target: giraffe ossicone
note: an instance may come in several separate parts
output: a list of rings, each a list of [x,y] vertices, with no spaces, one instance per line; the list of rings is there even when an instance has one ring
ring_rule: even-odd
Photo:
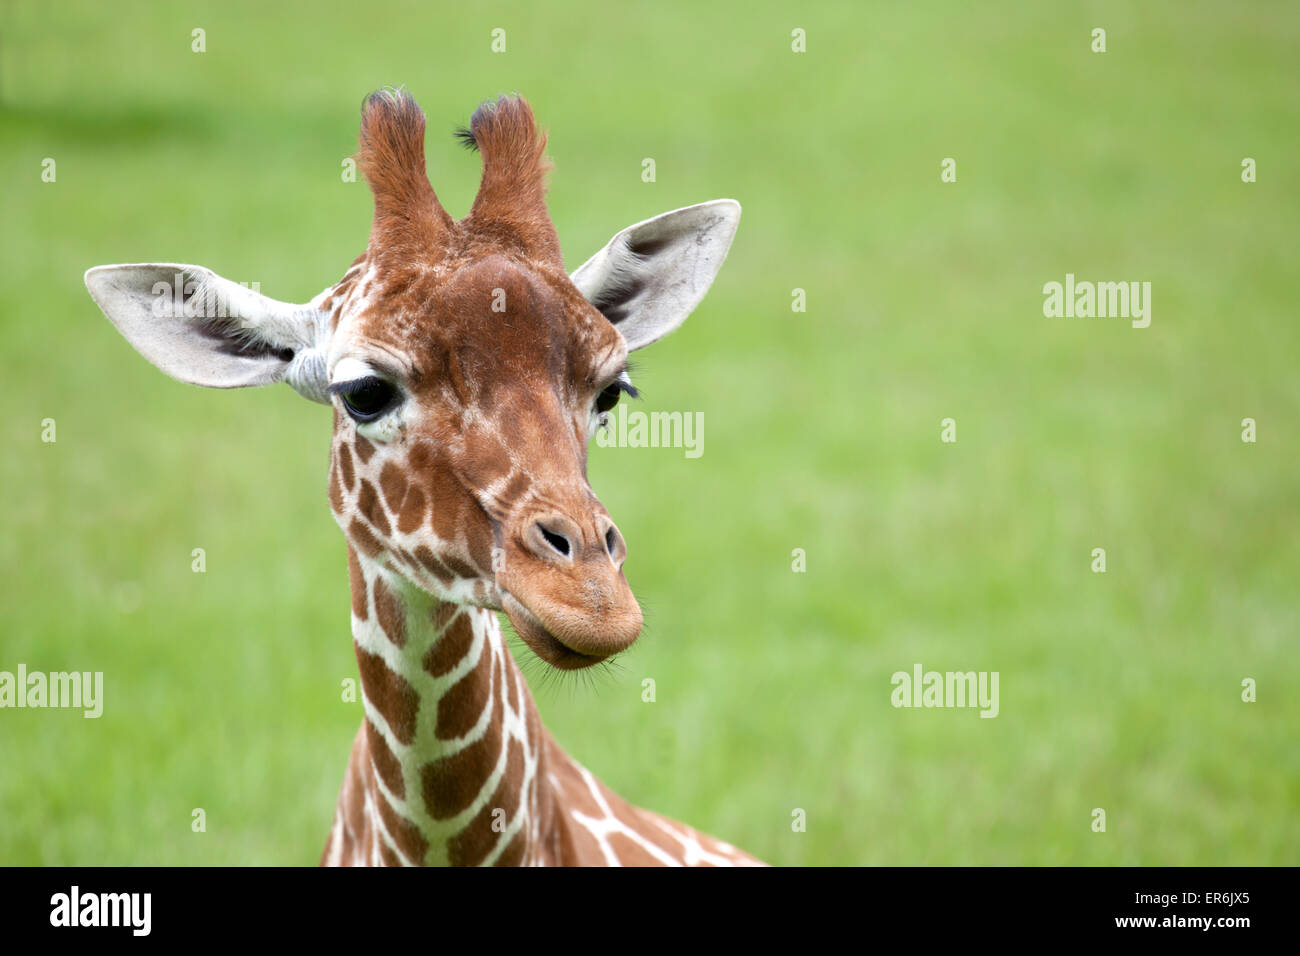
[[[174,379],[214,388],[286,383],[305,398],[334,407],[328,501],[347,542],[352,628],[364,708],[322,864],[750,864],[754,859],[730,845],[622,800],[564,752],[545,729],[500,628],[499,610],[537,657],[560,670],[589,667],[627,648],[641,632],[642,615],[622,570],[628,547],[586,478],[587,445],[602,417],[632,386],[626,356],[677,328],[700,302],[726,257],[741,214],[734,200],[716,200],[666,213],[626,228],[569,276],[545,202],[545,137],[523,99],[507,96],[478,108],[462,137],[482,155],[482,182],[469,214],[457,222],[442,208],[424,170],[425,115],[409,94],[392,90],[371,95],[363,105],[358,160],[375,200],[369,245],[340,280],[303,305],[279,302],[198,266],[166,263],[99,266],[85,273],[88,290],[107,316],[142,355]]]

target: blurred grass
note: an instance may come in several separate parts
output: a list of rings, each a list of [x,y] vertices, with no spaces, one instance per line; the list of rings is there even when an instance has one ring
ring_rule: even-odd
[[[10,379],[1,402],[3,533],[0,537],[0,670],[104,670],[107,708],[97,722],[62,711],[0,710],[0,863],[312,863],[321,849],[360,709],[339,700],[340,681],[353,675],[343,545],[324,504],[329,415],[285,390],[217,394],[172,383],[136,356],[97,312],[80,279],[91,264],[161,259],[200,263],[279,298],[302,301],[337,279],[365,243],[370,205],[365,185],[340,182],[365,93],[404,82],[429,114],[428,168],[448,210],[463,215],[477,187],[477,164],[449,136],[484,97],[519,89],[551,130],[551,209],[572,266],[627,223],[691,202],[732,195],[746,206],[738,241],[712,293],[684,329],[639,357],[647,408],[703,410],[706,452],[592,448],[591,479],[630,542],[629,576],[647,612],[647,632],[613,677],[548,687],[538,698],[555,737],[625,797],[712,831],[775,863],[1295,864],[1300,856],[1297,619],[1300,390],[1296,255],[1300,7],[1278,3],[1089,3],[1067,12],[1033,4],[817,5],[576,4],[524,10],[502,3],[322,8],[322,4],[15,4],[0,12],[0,178],[5,218],[0,320]],[[891,708],[889,675],[913,665],[1001,672],[1001,714]],[[1041,286],[1065,276],[1153,282],[1153,322],[1043,319]],[[1089,573],[1091,548],[1107,548],[1108,573]],[[1239,701],[1242,677],[1259,680],[1259,702]],[[958,183],[939,183],[939,162],[957,158]],[[1089,52],[1094,26],[1108,28],[1108,53]],[[1240,183],[1242,157],[1258,160],[1259,182]],[[939,422],[957,419],[958,443],[940,444]],[[1258,444],[1239,441],[1243,417],[1258,420]],[[794,26],[808,30],[808,53],[789,52]],[[1091,808],[1107,809],[1108,833],[1090,832]],[[507,29],[507,54],[488,52],[496,26]],[[807,549],[807,574],[791,573],[791,549]],[[807,289],[808,312],[790,312],[792,288]],[[206,548],[207,574],[190,572],[192,548]],[[40,443],[42,419],[56,419],[58,443]],[[57,160],[57,183],[40,182],[42,158]],[[193,807],[207,810],[207,833],[190,832]],[[206,29],[207,53],[190,52],[192,28]],[[657,703],[641,703],[642,678],[657,680]],[[657,159],[657,183],[639,180],[645,156]],[[808,811],[807,833],[791,832],[792,809]]]

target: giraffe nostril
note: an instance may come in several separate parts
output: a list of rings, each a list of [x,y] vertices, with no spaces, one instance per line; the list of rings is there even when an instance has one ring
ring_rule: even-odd
[[[539,528],[543,537],[550,546],[560,554],[566,557],[570,556],[571,548],[570,543],[567,538],[548,529],[543,525],[539,524]]]
[[[529,520],[522,533],[523,543],[533,555],[547,561],[568,564],[576,560],[583,547],[583,537],[579,527],[563,514],[553,512]]]
[[[616,566],[621,567],[627,556],[627,550],[625,542],[616,526],[611,521],[607,526],[604,536],[604,541],[607,553],[610,559]]]

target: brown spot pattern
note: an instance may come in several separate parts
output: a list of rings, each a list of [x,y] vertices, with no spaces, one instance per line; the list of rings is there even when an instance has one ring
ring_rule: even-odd
[[[506,486],[499,496],[499,500],[505,504],[512,504],[518,501],[530,487],[532,483],[531,477],[522,471],[516,471],[507,482]]]
[[[478,794],[486,777],[487,769],[495,765],[501,746],[501,705],[499,699],[493,704],[493,712],[487,731],[478,741],[449,756],[425,766],[421,773],[424,799],[430,815],[436,820],[449,819],[464,811]]]
[[[372,558],[376,557],[382,552],[382,546],[369,529],[358,518],[353,518],[349,526],[348,535],[352,543],[365,555]]]
[[[409,683],[402,677],[391,670],[382,658],[357,646],[356,653],[365,696],[389,725],[399,742],[408,746],[414,738],[415,719],[419,704],[418,697]]]
[[[376,492],[374,487],[369,481],[362,479],[357,501],[358,510],[374,527],[383,538],[390,535],[391,531],[387,516]]]
[[[399,467],[394,462],[389,461],[382,467],[379,478],[379,486],[389,510],[394,513],[398,513],[401,509],[403,501],[407,491],[408,484]]]
[[[362,464],[367,464],[374,451],[374,447],[371,442],[361,435],[356,435],[353,447]]]
[[[443,586],[449,586],[454,580],[453,576],[428,547],[421,545],[415,549],[415,556],[424,567],[434,575]]]
[[[381,792],[375,798],[385,828],[399,849],[414,863],[422,863],[428,851],[428,843],[416,825],[404,817],[393,808],[385,796]]]
[[[492,574],[491,539],[486,535],[476,535],[471,533],[468,537],[468,543],[471,559],[481,573]]]
[[[478,576],[479,571],[475,566],[464,561],[458,557],[452,554],[445,554],[442,559],[444,564],[456,575],[463,578],[473,579]]]
[[[404,646],[407,640],[405,607],[393,593],[381,574],[376,574],[373,586],[373,596],[377,619],[385,635],[398,647]]]
[[[477,723],[486,705],[491,689],[484,673],[490,665],[490,654],[484,653],[482,658],[474,669],[467,673],[442,696],[438,703],[437,735],[441,739],[452,739],[464,736]]]
[[[524,861],[525,850],[526,846],[524,835],[521,831],[515,835],[510,844],[493,865],[501,867],[509,867],[520,866]]]
[[[344,510],[344,504],[342,492],[339,481],[338,472],[337,467],[331,467],[329,477],[328,492],[328,496],[332,511],[336,514],[342,514]]]
[[[368,620],[368,599],[365,579],[355,550],[350,546],[347,550],[348,556],[349,577],[353,614],[360,620]]]
[[[367,744],[375,770],[388,788],[399,798],[405,798],[404,782],[399,761],[388,746],[382,735],[368,718],[364,722]]]
[[[428,516],[427,505],[423,493],[416,487],[412,486],[407,493],[397,520],[398,528],[403,533],[410,534],[420,527]]]
[[[520,807],[519,789],[524,770],[524,756],[522,748],[517,740],[512,739],[509,744],[506,769],[493,796],[462,831],[448,841],[449,858],[453,865],[477,865],[483,860],[501,835],[492,828],[496,819],[503,819],[507,826],[516,816]]]
[[[338,447],[338,463],[344,486],[350,493],[354,489],[355,475],[352,457],[347,445],[341,443]]]
[[[472,621],[466,616],[462,615],[445,628],[442,634],[426,654],[423,664],[425,670],[435,677],[440,677],[448,673],[469,653],[473,639]]]

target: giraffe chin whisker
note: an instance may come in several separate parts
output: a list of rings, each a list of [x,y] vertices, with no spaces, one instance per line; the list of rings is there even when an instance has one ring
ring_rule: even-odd
[[[545,663],[559,670],[580,670],[603,662],[609,655],[590,655],[574,650],[550,633],[536,616],[509,592],[502,590],[501,605],[515,631],[528,647]]]

